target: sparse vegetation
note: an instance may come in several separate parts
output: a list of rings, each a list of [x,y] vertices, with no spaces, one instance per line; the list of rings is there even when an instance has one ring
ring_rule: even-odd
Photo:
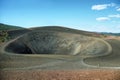
[[[0,43],[7,41],[8,37],[8,35],[7,31],[3,30],[4,31],[0,31]]]

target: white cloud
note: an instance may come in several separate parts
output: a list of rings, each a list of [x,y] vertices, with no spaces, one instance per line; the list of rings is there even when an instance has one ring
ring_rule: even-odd
[[[120,14],[115,14],[117,15],[108,15],[108,17],[115,18],[120,18]]]
[[[107,21],[111,19],[107,17],[106,17],[100,17],[95,19],[98,21]]]
[[[93,5],[91,9],[94,10],[101,10],[109,8],[107,7],[112,7],[116,5],[115,3],[112,3],[108,4],[103,4],[97,5]]]
[[[113,15],[109,15],[105,17],[99,17],[95,19],[98,21],[105,21],[112,20],[112,18],[120,18],[120,14],[115,14]],[[114,23],[119,23],[119,21],[111,21]]]
[[[94,5],[92,6],[92,10],[102,10],[107,8],[107,5],[103,4],[105,5]]]
[[[120,11],[120,8],[118,8],[117,11]]]

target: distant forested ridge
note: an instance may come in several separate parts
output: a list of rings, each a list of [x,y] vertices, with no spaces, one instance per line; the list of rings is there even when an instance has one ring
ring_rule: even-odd
[[[0,31],[5,30],[12,30],[23,29],[22,27],[10,25],[5,24],[1,23],[0,24]]]
[[[103,32],[100,34],[108,35],[119,36],[120,36],[120,33],[111,33],[107,32]]]

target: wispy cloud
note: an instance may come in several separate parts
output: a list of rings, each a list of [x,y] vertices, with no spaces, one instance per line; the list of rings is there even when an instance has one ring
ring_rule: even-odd
[[[107,21],[111,19],[107,17],[106,17],[99,17],[95,19],[98,21]]]
[[[113,15],[108,15],[108,17],[115,18],[120,18],[120,14],[117,14]]]
[[[120,14],[115,14],[113,15],[109,15],[105,17],[99,17],[95,19],[98,21],[107,21],[112,19],[113,18],[120,18]],[[115,22],[115,21],[114,20],[114,22]]]
[[[120,8],[117,8],[117,11],[120,11]]]
[[[107,8],[107,5],[103,4],[105,5],[93,5],[91,9],[94,10],[102,10]]]
[[[104,4],[94,5],[90,8],[93,10],[103,10],[109,8],[107,7],[112,7],[116,5],[115,3],[111,3],[109,4]]]

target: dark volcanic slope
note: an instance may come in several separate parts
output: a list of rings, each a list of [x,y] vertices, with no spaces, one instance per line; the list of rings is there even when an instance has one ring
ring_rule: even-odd
[[[13,39],[19,36],[31,31],[32,30],[26,29],[19,29],[17,30],[11,30],[7,31],[8,35],[9,38],[12,39]]]
[[[47,30],[52,31],[63,32],[70,33],[73,34],[71,33],[76,34],[80,34],[88,36],[99,37],[99,34],[98,33],[85,31],[74,29],[64,27],[58,26],[47,26],[43,27],[39,27],[31,28],[31,30]]]

